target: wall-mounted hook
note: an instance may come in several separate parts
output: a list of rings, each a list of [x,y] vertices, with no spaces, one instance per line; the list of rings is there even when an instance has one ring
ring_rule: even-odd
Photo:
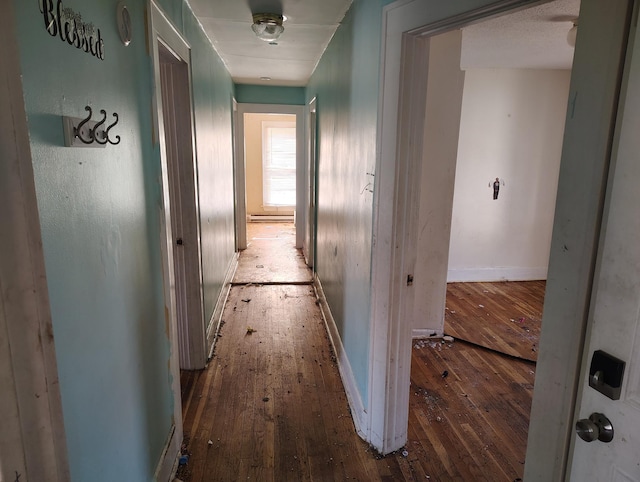
[[[117,113],[113,113],[113,118],[114,116],[115,120],[112,124],[107,127],[106,132],[105,134],[108,142],[113,145],[116,145],[120,143],[120,136],[118,135],[115,136],[115,142],[110,139],[109,134],[110,130],[116,125],[117,125],[119,121],[119,117]]]
[[[89,113],[87,117],[77,124],[77,126],[73,128],[74,137],[81,141],[81,142],[85,144],[89,144],[93,143],[94,139],[94,129],[90,126],[86,126],[91,120],[92,114],[92,110],[90,106],[86,106],[85,109]]]
[[[107,118],[107,114],[105,110],[101,108],[100,112],[103,116],[101,120],[96,123],[93,130],[95,142],[102,145],[107,143],[107,136],[105,130],[100,128],[104,125]]]
[[[113,141],[109,135],[109,131],[119,123],[119,117],[117,113],[113,113],[115,121],[105,129],[105,125],[107,118],[107,112],[103,109],[99,110],[103,117],[98,121],[92,120],[93,110],[89,105],[84,108],[89,113],[85,119],[63,116],[63,122],[65,141],[65,146],[70,147],[104,147],[108,144],[116,145],[120,143],[120,136],[116,135]]]

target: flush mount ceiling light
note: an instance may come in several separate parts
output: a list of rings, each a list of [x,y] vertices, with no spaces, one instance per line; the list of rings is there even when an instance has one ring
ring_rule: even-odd
[[[264,41],[269,42],[277,40],[284,30],[283,23],[284,19],[283,15],[268,13],[259,13],[257,14],[253,14],[253,22],[252,29],[258,38]]]

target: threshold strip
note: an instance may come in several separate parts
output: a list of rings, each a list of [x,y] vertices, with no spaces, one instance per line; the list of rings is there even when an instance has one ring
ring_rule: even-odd
[[[314,284],[313,280],[308,280],[306,281],[265,281],[261,282],[257,281],[252,282],[240,281],[232,281],[231,286],[265,286],[280,285],[312,285]]]

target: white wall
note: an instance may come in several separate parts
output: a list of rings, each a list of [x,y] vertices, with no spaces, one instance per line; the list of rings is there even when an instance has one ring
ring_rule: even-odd
[[[458,140],[465,74],[460,69],[462,34],[459,29],[430,38],[426,100],[426,114],[424,130],[419,203],[414,276],[414,325],[425,331],[414,333],[414,336],[443,332],[444,326],[443,314],[445,309],[447,270],[447,256],[451,223]]]
[[[503,70],[475,69],[466,71],[459,141],[449,259],[448,281],[488,281],[546,279],[570,75],[570,70]],[[501,186],[498,200],[493,200],[491,183],[498,176],[506,185]]]

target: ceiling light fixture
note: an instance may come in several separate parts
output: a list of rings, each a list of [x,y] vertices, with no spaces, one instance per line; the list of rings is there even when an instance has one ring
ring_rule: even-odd
[[[257,14],[253,14],[253,22],[252,29],[258,38],[264,41],[269,42],[277,40],[284,30],[283,23],[284,19],[283,15],[268,13],[259,13]]]
[[[567,42],[571,47],[575,47],[576,41],[577,31],[578,27],[578,23],[577,18],[573,23],[572,27],[569,31],[567,35]]]

